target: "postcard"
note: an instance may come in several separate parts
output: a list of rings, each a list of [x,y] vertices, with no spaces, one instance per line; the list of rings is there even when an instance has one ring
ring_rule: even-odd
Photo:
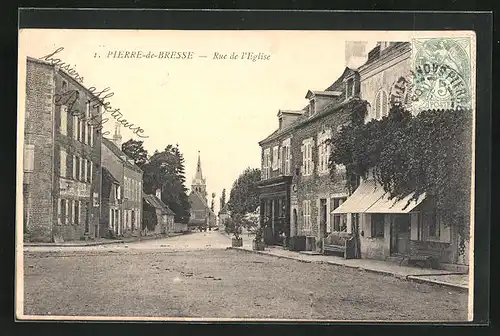
[[[16,244],[16,319],[21,320],[227,321],[289,321],[462,322],[472,320],[473,293],[476,60],[476,35],[470,31],[357,31],[19,29],[18,136]]]

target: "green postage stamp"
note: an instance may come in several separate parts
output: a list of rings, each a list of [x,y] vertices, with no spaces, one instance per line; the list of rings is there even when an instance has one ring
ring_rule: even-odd
[[[472,108],[471,57],[471,37],[440,37],[438,38],[415,38],[411,39],[412,55],[413,88],[412,101],[412,107],[418,110],[435,109],[445,109]]]

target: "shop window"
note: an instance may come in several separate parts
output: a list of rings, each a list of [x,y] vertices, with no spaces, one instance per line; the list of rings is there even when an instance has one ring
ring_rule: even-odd
[[[372,214],[371,217],[371,237],[384,237],[384,214]]]

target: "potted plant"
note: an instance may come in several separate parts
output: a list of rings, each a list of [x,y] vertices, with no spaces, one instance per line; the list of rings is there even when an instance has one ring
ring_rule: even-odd
[[[233,235],[232,242],[232,247],[242,247],[243,243],[241,235],[242,229],[242,223],[241,216],[237,215],[234,215],[234,216],[228,219],[226,223],[226,232]]]
[[[262,227],[258,227],[256,231],[256,235],[252,242],[253,251],[254,250],[259,251],[263,251],[265,247],[265,244],[263,238],[263,231]]]

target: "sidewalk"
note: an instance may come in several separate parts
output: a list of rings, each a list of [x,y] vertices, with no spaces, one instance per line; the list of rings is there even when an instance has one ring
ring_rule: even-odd
[[[101,238],[93,240],[83,241],[70,241],[59,243],[47,243],[25,242],[23,243],[23,247],[36,247],[40,246],[63,247],[70,247],[93,246],[128,243],[142,241],[147,240],[167,238],[176,236],[183,235],[183,233],[173,233],[168,236],[160,235],[130,237],[119,239],[113,239]]]
[[[307,251],[296,252],[283,249],[279,247],[266,247],[265,251],[256,251],[252,250],[251,241],[247,242],[243,238],[243,247],[234,248],[228,247],[232,249],[289,259],[310,263],[319,263],[356,268],[361,270],[394,276],[401,279],[418,282],[435,284],[450,287],[464,291],[468,291],[468,283],[469,279],[468,274],[462,274],[451,272],[444,270],[418,268],[414,267],[402,266],[389,262],[385,261],[362,259],[346,259],[336,256],[327,256]]]

